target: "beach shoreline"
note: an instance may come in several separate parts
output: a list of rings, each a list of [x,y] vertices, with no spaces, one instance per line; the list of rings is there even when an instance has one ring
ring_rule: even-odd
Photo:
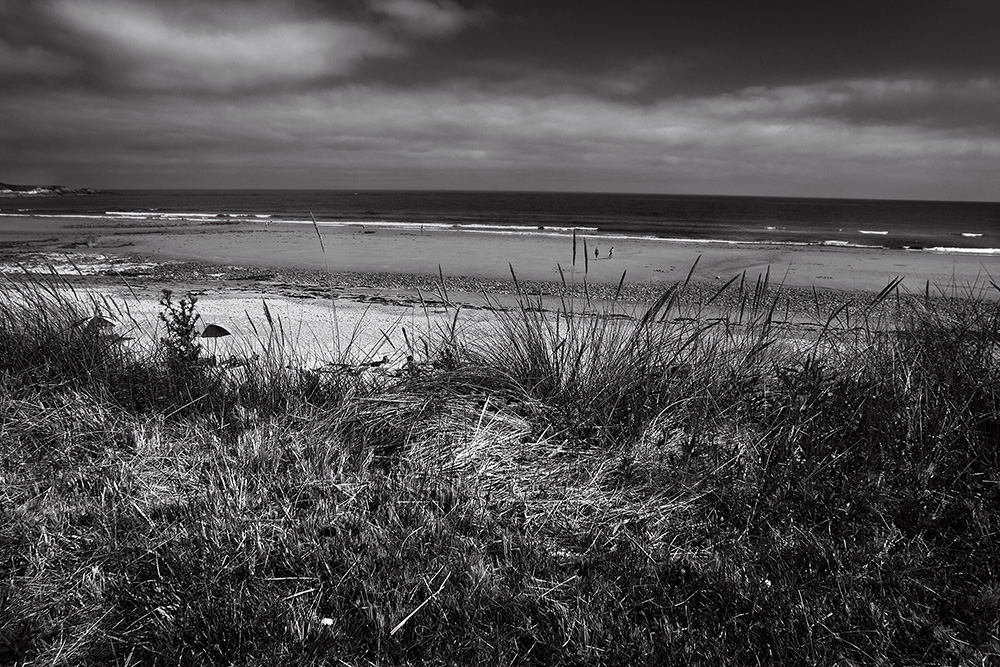
[[[652,292],[684,278],[697,261],[693,281],[712,283],[743,275],[750,281],[769,274],[771,281],[793,288],[855,292],[877,292],[899,277],[904,291],[921,292],[928,283],[939,287],[989,284],[987,257],[973,254],[943,254],[895,249],[775,244],[718,244],[694,242],[671,242],[580,234],[575,244],[566,236],[533,236],[437,229],[423,233],[409,229],[371,228],[361,224],[318,227],[302,224],[271,224],[261,221],[230,222],[171,220],[139,225],[68,217],[8,217],[0,228],[0,260],[66,252],[90,257],[105,256],[157,263],[195,262],[210,266],[253,267],[268,272],[352,276],[355,283],[365,282],[359,276],[385,281],[387,276],[411,276],[410,281],[427,286],[429,278],[447,277],[449,281],[469,283],[473,291],[492,291],[510,283],[512,270],[519,280],[536,283],[614,285],[645,286]]]
[[[922,293],[931,284],[936,295],[968,296],[974,288],[995,299],[982,259],[970,256],[945,257],[884,250],[753,245],[737,247],[695,243],[668,244],[616,238],[613,257],[600,236],[577,237],[575,267],[572,239],[437,230],[429,233],[347,226],[273,225],[261,222],[172,221],[141,225],[63,218],[6,217],[0,232],[0,269],[13,278],[25,268],[35,276],[54,273],[85,298],[109,297],[128,308],[131,325],[122,333],[157,341],[163,290],[197,298],[203,323],[217,323],[234,332],[233,338],[219,344],[223,353],[261,338],[260,323],[276,317],[286,344],[307,363],[350,355],[374,360],[386,355],[403,364],[415,337],[458,324],[483,336],[496,321],[496,311],[515,306],[519,296],[531,295],[542,309],[556,310],[569,304],[595,312],[634,314],[676,284],[686,283],[683,299],[726,309],[766,283],[785,319],[791,314],[831,312],[843,304],[861,305],[898,278],[901,292]]]

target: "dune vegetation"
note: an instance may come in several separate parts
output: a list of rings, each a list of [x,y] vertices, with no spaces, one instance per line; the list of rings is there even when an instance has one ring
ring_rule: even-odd
[[[112,304],[82,300],[56,279],[10,277],[0,289],[0,663],[20,665],[406,665],[410,664],[665,665],[891,665],[988,664],[1000,654],[1000,312],[995,287],[909,295],[892,283],[884,291],[790,317],[782,308],[782,286],[739,278],[706,298],[685,299],[689,284],[679,282],[643,308],[612,301],[596,306],[572,295],[548,310],[522,289],[515,307],[498,310],[495,331],[470,337],[458,324],[415,337],[384,364],[349,354],[312,369],[296,363],[275,320],[261,321],[256,346],[235,363],[215,363],[198,334],[196,299],[164,295],[162,337],[152,347],[121,339],[101,322]]]

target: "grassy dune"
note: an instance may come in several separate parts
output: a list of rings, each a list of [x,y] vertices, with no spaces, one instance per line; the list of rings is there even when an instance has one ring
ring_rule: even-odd
[[[706,664],[988,664],[1000,655],[1000,312],[997,299],[900,294],[893,286],[862,301],[787,317],[779,287],[740,280],[693,304],[680,283],[639,311],[614,302],[596,311],[578,298],[548,312],[522,292],[518,307],[499,312],[496,332],[470,340],[457,326],[411,342],[391,371],[351,358],[314,371],[288,362],[274,322],[260,323],[260,354],[235,367],[212,364],[194,331],[195,303],[165,300],[163,340],[151,350],[114,338],[91,317],[108,309],[41,280],[3,284],[0,302],[0,663],[29,665]]]

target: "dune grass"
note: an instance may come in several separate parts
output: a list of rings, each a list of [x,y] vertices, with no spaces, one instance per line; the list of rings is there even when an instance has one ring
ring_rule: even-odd
[[[781,287],[735,279],[706,300],[691,304],[682,282],[642,309],[613,301],[599,307],[566,300],[551,311],[523,291],[515,307],[498,311],[495,332],[469,339],[457,324],[412,345],[413,358],[404,368],[348,373],[298,368],[266,341],[278,328],[262,326],[261,354],[232,369],[206,363],[178,302],[163,303],[168,333],[152,350],[109,337],[91,318],[121,313],[120,303],[88,302],[42,279],[3,283],[0,305],[0,664],[149,664],[386,665],[419,664],[831,664],[989,664],[1000,655],[1000,316],[997,300],[971,290],[957,298],[901,294],[896,284],[858,304],[789,317],[782,312]]]

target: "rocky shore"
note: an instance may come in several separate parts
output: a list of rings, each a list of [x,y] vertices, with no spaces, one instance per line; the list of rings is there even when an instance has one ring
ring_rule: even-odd
[[[47,196],[90,195],[101,194],[100,190],[89,188],[80,188],[76,189],[58,185],[25,185],[11,184],[0,182],[0,197],[24,197]]]

